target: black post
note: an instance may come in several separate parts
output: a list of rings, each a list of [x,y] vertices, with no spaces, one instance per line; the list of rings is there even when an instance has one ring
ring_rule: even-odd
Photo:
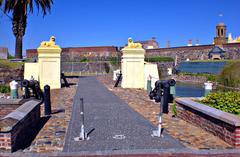
[[[117,76],[117,80],[114,86],[114,87],[118,87],[118,85],[122,79],[122,74],[120,70],[120,74]]]
[[[51,101],[50,97],[51,99],[50,92],[50,86],[49,85],[45,85],[44,88],[44,103],[45,107],[44,105],[45,116],[50,116],[51,114]]]
[[[81,127],[83,125],[84,127],[84,105],[83,98],[80,98],[80,113]]]
[[[87,139],[86,132],[85,134],[84,121],[84,105],[83,98],[80,98],[80,122],[81,120],[80,124],[81,122],[81,127],[80,138],[78,139],[83,140]]]
[[[162,112],[166,114],[168,114],[169,110],[168,109],[169,103],[168,105],[169,101],[170,89],[170,87],[168,83],[165,83],[163,87],[163,96],[162,97],[163,101],[161,102],[162,104],[161,103],[162,107]]]
[[[30,95],[28,87],[27,86],[23,88],[25,88],[24,100],[25,99],[31,98],[30,97]]]

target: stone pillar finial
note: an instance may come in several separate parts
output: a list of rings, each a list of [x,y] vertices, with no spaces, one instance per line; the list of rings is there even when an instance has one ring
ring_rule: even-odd
[[[45,41],[41,42],[40,47],[41,48],[59,48],[58,44],[57,46],[56,43],[56,37],[52,36],[51,36],[49,41]]]
[[[128,46],[126,47],[131,48],[137,48],[135,49],[139,48],[142,48],[142,44],[140,43],[134,43],[132,38],[130,38],[132,37],[128,38]]]

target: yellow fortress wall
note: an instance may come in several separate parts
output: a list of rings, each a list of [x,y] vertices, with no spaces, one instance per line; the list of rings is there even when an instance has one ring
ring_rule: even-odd
[[[159,76],[157,64],[154,64],[145,62],[144,70],[145,72],[145,90],[147,90],[147,81],[149,78],[150,75],[151,77],[151,86],[153,90],[155,86],[155,82],[159,80]]]
[[[39,81],[39,64],[37,63],[25,63],[24,66],[24,79],[30,80],[32,76],[34,79],[35,80]]]

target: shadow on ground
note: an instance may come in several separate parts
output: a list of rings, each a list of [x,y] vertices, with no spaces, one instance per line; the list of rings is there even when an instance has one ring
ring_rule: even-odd
[[[34,125],[28,127],[30,128],[26,131],[23,131],[19,133],[17,137],[16,136],[15,146],[13,150],[13,152],[17,151],[18,150],[23,150],[29,147],[40,131],[50,118],[52,116],[47,116],[49,117],[41,117],[38,123]],[[20,139],[23,139],[22,136],[26,136],[25,140],[24,141]]]

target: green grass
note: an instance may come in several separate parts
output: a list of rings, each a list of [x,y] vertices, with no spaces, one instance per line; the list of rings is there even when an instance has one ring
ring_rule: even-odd
[[[240,73],[239,69],[240,65],[240,61],[238,60],[239,61],[234,61],[230,62],[225,66],[218,79],[219,83],[225,86],[232,87],[240,87]]]
[[[145,60],[147,62],[172,62],[175,60],[173,58],[169,57],[163,57],[157,56],[155,57],[146,57]]]
[[[6,60],[0,59],[0,68],[7,68],[16,69],[20,68],[23,63],[19,62],[11,62],[8,60]]]
[[[182,72],[179,74],[184,75],[196,76],[199,77],[197,76],[202,77],[200,76],[205,77],[206,77],[208,81],[213,81],[213,82],[217,81],[218,76],[213,74],[198,73],[192,73]]]
[[[0,93],[9,93],[10,91],[10,87],[9,86],[1,85],[0,86]]]
[[[110,57],[110,59],[109,59],[111,64],[115,66],[120,66],[120,62],[118,58],[119,57]]]

